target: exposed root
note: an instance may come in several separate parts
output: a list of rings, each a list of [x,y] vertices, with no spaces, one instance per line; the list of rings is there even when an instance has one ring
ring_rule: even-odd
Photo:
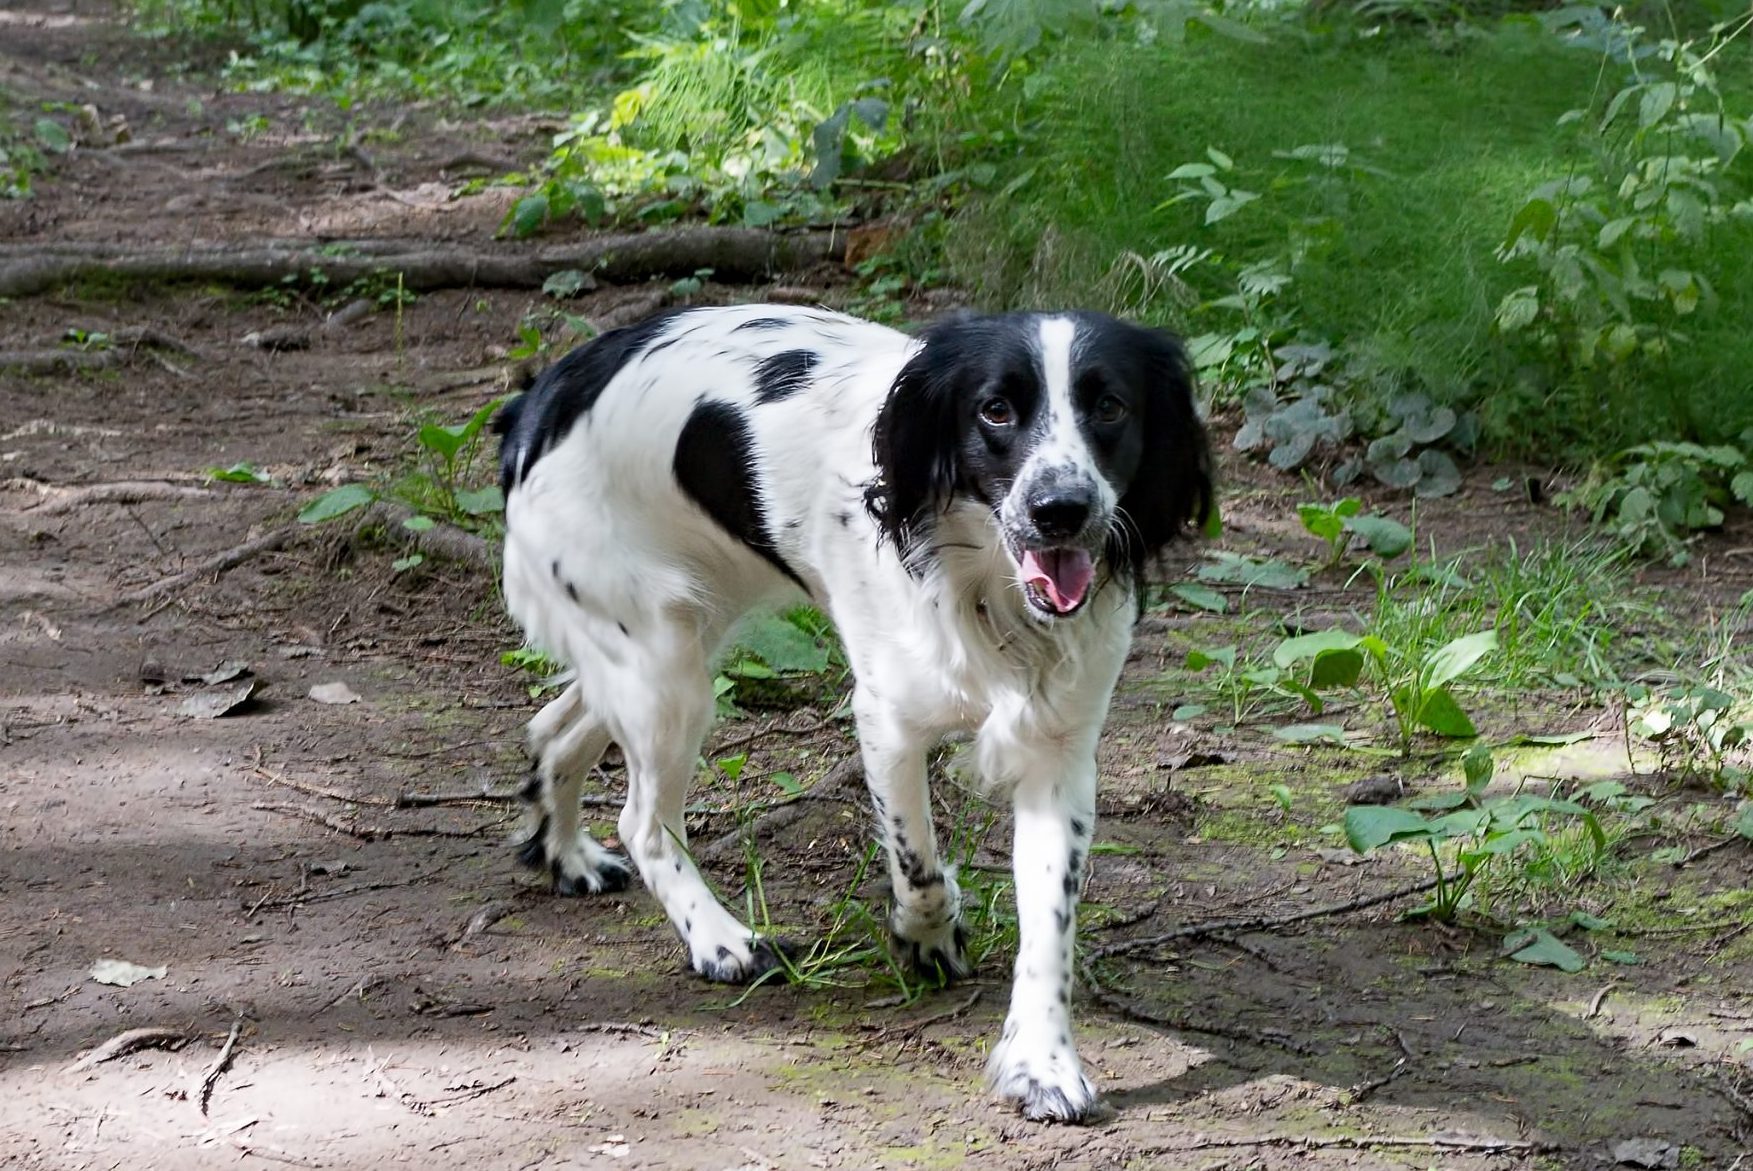
[[[203,1116],[208,1115],[208,1107],[214,1087],[231,1063],[242,1026],[242,1018],[233,1021],[228,1037],[218,1056],[203,1076],[197,1097],[198,1106]]]
[[[189,1040],[189,1034],[183,1029],[171,1027],[149,1026],[128,1030],[113,1037],[70,1066],[68,1072],[80,1072],[133,1053],[145,1048],[177,1049]]]
[[[291,541],[299,530],[294,526],[287,526],[211,556],[190,569],[123,595],[117,599],[115,606],[128,606],[153,602],[205,578],[216,576],[267,552],[278,550]]]

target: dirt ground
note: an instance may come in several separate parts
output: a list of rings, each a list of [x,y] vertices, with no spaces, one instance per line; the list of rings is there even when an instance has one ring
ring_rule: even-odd
[[[1746,843],[1669,872],[1633,942],[1644,963],[1569,975],[1499,961],[1496,934],[1397,923],[1404,900],[1280,927],[1215,931],[1102,962],[1103,994],[1079,1005],[1081,1047],[1109,1109],[1087,1129],[1031,1126],[982,1096],[980,1070],[1006,1006],[1008,956],[989,954],[973,982],[897,1004],[871,962],[828,987],[764,986],[747,996],[688,977],[679,945],[644,892],[558,900],[513,866],[503,802],[408,806],[405,794],[507,792],[520,781],[531,677],[499,661],[516,643],[487,570],[438,558],[396,574],[397,544],[343,521],[139,602],[125,597],[284,526],[323,487],[407,468],[415,417],[459,419],[503,390],[519,321],[552,305],[535,293],[441,290],[333,329],[321,295],[121,283],[0,302],[0,350],[54,345],[66,332],[152,328],[188,350],[135,351],[111,368],[0,378],[0,1167],[368,1167],[995,1168],[1469,1167],[1743,1166],[1753,1137],[1753,970],[1748,911],[1700,912],[1747,881]],[[55,160],[32,200],[0,202],[0,261],[59,243],[161,245],[281,238],[487,243],[511,193],[456,194],[472,154],[520,164],[539,157],[550,125],[539,117],[460,121],[420,107],[355,114],[376,129],[364,158],[340,151],[344,122],[326,103],[230,93],[171,68],[180,47],[137,40],[102,5],[0,5],[0,87],[27,108],[125,117],[133,149],[85,145]],[[1351,858],[1304,833],[1337,810],[1339,789],[1380,765],[1171,721],[1163,679],[1202,619],[1148,614],[1105,741],[1103,819],[1082,936],[1089,949],[1211,920],[1285,915],[1397,889],[1421,877],[1414,857]],[[813,783],[853,749],[829,695],[797,711],[759,711],[719,726],[710,757],[749,752],[743,787],[703,784],[690,830],[717,885],[740,907],[747,880],[736,813],[778,768]],[[840,791],[787,806],[759,842],[770,913],[795,936],[824,930],[869,841],[864,805]],[[1565,521],[1480,470],[1422,522],[1451,545],[1560,531]],[[1298,487],[1231,466],[1225,547],[1316,555],[1291,526]],[[1662,583],[1676,600],[1732,599],[1753,584],[1744,531]],[[179,713],[222,664],[246,664],[262,689],[249,705],[214,720]],[[187,1041],[73,1069],[81,1055],[133,1028],[167,1028]],[[1253,607],[1332,614],[1368,599],[1333,582]],[[598,321],[653,303],[664,286],[599,290],[571,309]],[[971,870],[1001,876],[1009,833],[1002,817],[974,836]],[[206,483],[201,469],[249,460],[273,476],[273,485]],[[89,978],[102,958],[166,969],[126,988]],[[1543,731],[1606,727],[1604,712],[1553,707]],[[1313,804],[1280,814],[1263,779],[1285,779]],[[841,274],[821,271],[810,286],[829,304],[846,300]],[[359,702],[318,704],[312,686],[345,682]],[[297,338],[278,350],[244,341],[271,329]],[[708,289],[718,299],[757,299],[769,288]],[[871,880],[857,894],[880,912],[886,894]],[[971,824],[947,798],[945,834]]]

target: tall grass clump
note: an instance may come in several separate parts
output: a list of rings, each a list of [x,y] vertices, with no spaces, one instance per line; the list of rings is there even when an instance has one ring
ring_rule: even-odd
[[[1011,197],[974,210],[948,244],[954,267],[986,302],[1012,305],[1093,304],[1177,326],[1192,335],[1260,337],[1265,353],[1289,342],[1329,342],[1346,354],[1346,392],[1378,400],[1415,391],[1445,405],[1478,407],[1486,442],[1498,451],[1595,454],[1653,435],[1733,436],[1753,420],[1753,337],[1735,334],[1753,296],[1753,217],[1732,208],[1739,188],[1723,163],[1718,214],[1699,238],[1649,240],[1649,279],[1665,268],[1712,273],[1713,299],[1634,381],[1602,366],[1555,361],[1542,303],[1520,333],[1504,315],[1505,299],[1535,281],[1569,281],[1569,268],[1547,279],[1505,247],[1517,215],[1544,185],[1588,174],[1603,186],[1629,166],[1647,167],[1658,146],[1648,138],[1634,161],[1614,160],[1597,124],[1614,93],[1640,76],[1626,55],[1524,16],[1439,36],[1342,28],[1242,38],[1191,28],[1182,40],[1067,39],[1035,62],[1030,149],[1005,163],[1000,178],[1018,184]],[[1719,60],[1716,79],[1730,109],[1753,104],[1744,46],[1735,46],[1738,71]],[[1270,379],[1270,362],[1214,372],[1220,397]],[[1637,59],[1644,76],[1658,78],[1673,62]],[[1614,325],[1604,317],[1582,325],[1598,334]]]

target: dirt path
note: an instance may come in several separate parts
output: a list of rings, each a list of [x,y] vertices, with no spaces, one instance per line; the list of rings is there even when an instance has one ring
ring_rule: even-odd
[[[1284,929],[1221,932],[1102,962],[1109,999],[1081,1006],[1082,1046],[1113,1113],[1088,1130],[1025,1125],[979,1095],[979,1074],[1008,992],[1002,940],[973,983],[897,1005],[874,957],[836,972],[837,987],[763,987],[745,998],[684,976],[679,946],[642,890],[579,901],[550,898],[511,865],[504,803],[398,807],[403,794],[504,792],[518,783],[530,678],[498,661],[515,642],[487,572],[438,559],[395,574],[400,545],[348,527],[298,531],[282,545],[137,605],[118,600],[282,527],[322,487],[406,469],[415,417],[461,418],[503,390],[519,323],[550,305],[534,293],[458,289],[424,293],[397,313],[367,291],[86,284],[0,304],[0,348],[55,347],[67,332],[158,331],[187,350],[129,347],[107,368],[0,377],[0,1166],[668,1168],[1605,1166],[1615,1143],[1640,1136],[1687,1149],[1688,1166],[1738,1166],[1753,1124],[1745,1073],[1753,1009],[1745,913],[1717,922],[1680,917],[1746,880],[1746,852],[1722,851],[1673,878],[1674,930],[1639,943],[1644,964],[1572,977],[1496,963],[1489,938],[1396,924],[1393,903]],[[253,238],[487,243],[511,195],[453,195],[473,156],[527,163],[545,141],[541,118],[451,121],[426,110],[366,112],[368,156],[322,103],[224,93],[168,72],[168,48],[138,41],[85,4],[0,9],[0,86],[27,103],[88,103],[131,127],[134,150],[88,146],[57,160],[32,201],[0,202],[0,257],[55,245],[218,243]],[[1282,915],[1392,889],[1420,877],[1409,862],[1350,859],[1276,828],[1264,776],[1308,788],[1317,821],[1357,770],[1167,720],[1161,669],[1184,651],[1191,618],[1149,616],[1105,746],[1104,820],[1083,937],[1088,947],[1236,914]],[[827,696],[814,714],[761,712],[721,726],[713,742],[751,755],[742,785],[703,786],[692,828],[723,891],[740,903],[747,879],[736,821],[778,768],[817,781],[850,751]],[[796,935],[820,934],[853,903],[882,908],[876,881],[842,904],[869,837],[857,799],[804,800],[760,845],[769,912]],[[1292,546],[1282,485],[1237,492],[1226,507],[1230,547]],[[1002,876],[1007,828],[950,795],[943,831],[966,840],[970,874]],[[217,720],[179,714],[222,664],[246,664],[263,689],[249,706]],[[1551,516],[1478,487],[1445,515],[1491,532],[1554,524]],[[71,1070],[79,1056],[127,1030],[167,1028],[187,1041]],[[664,285],[601,289],[572,308],[599,321],[656,304]],[[102,958],[164,968],[164,976],[117,988],[88,978]],[[273,485],[206,484],[202,469],[251,460]],[[372,309],[354,324],[327,328],[329,313],[365,293]],[[360,701],[321,705],[309,690],[345,682]],[[746,286],[705,295],[750,300],[767,290]],[[1322,606],[1357,602],[1334,586]],[[1239,817],[1254,836],[1218,832]]]

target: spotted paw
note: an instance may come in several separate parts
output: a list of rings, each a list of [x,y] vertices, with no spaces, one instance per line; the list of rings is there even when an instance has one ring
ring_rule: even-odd
[[[691,966],[696,973],[713,982],[732,984],[746,984],[754,982],[794,960],[805,950],[795,942],[781,938],[752,938],[740,945],[718,945],[709,956],[697,954],[692,957]]]
[[[633,873],[629,863],[621,856],[605,849],[587,834],[580,832],[572,843],[556,843],[547,820],[543,819],[530,836],[519,844],[516,855],[519,865],[549,874],[555,894],[570,896],[622,891],[631,885]]]
[[[987,1071],[995,1095],[1012,1104],[1031,1122],[1083,1123],[1090,1120],[1099,1100],[1095,1088],[1084,1075],[1068,1034],[1056,1037],[1021,1031],[1011,1022],[1006,1025],[1003,1039],[993,1053]]]
[[[936,979],[945,985],[967,977],[973,969],[967,955],[968,937],[965,927],[958,920],[943,928],[926,933],[921,938],[908,938],[892,923],[891,928],[898,954],[915,974],[927,979]]]

